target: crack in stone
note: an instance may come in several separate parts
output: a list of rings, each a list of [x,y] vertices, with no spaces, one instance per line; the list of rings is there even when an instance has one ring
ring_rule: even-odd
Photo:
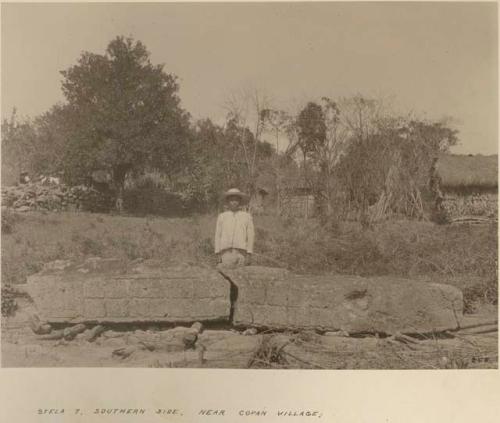
[[[230,323],[233,324],[235,310],[236,304],[238,297],[238,287],[232,280],[229,276],[224,273],[219,269],[218,271],[221,276],[230,283],[230,293],[229,297],[230,303],[230,311],[229,316],[228,318]]]

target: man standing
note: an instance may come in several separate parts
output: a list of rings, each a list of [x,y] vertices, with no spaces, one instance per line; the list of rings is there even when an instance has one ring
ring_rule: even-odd
[[[219,257],[221,264],[229,266],[241,266],[250,264],[253,251],[254,235],[254,229],[252,216],[248,212],[241,210],[243,203],[247,196],[238,189],[232,188],[227,191],[224,195],[225,200],[228,209],[219,215],[217,220],[215,236],[215,252]]]

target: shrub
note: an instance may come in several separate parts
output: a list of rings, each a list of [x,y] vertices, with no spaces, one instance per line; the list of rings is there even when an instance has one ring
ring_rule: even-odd
[[[2,316],[10,316],[14,314],[17,308],[17,304],[15,298],[14,291],[11,286],[7,285],[6,286],[2,286],[1,291],[1,312]]]
[[[82,252],[84,255],[101,256],[104,250],[104,245],[98,240],[88,237],[83,237],[81,241],[82,248]]]
[[[21,218],[18,214],[14,213],[7,209],[6,209],[2,211],[1,218],[1,231],[2,235],[10,234],[13,232],[15,224],[21,220]]]
[[[70,188],[71,192],[74,197],[76,197],[79,208],[84,211],[88,211],[94,213],[106,213],[113,209],[114,201],[114,193],[110,190],[106,190],[100,191],[96,189],[81,185]]]
[[[10,285],[6,284],[1,286],[1,315],[6,317],[14,315],[18,307],[16,300],[16,298],[23,297],[29,298],[27,294],[20,292]]]
[[[464,313],[473,313],[479,304],[491,304],[498,305],[498,284],[496,279],[490,279],[464,288],[463,292],[464,304]]]
[[[130,186],[124,190],[124,209],[130,214],[142,216],[147,215],[170,216],[180,216],[186,214],[186,209],[180,196],[169,191],[165,184],[153,177],[147,175],[128,185]]]

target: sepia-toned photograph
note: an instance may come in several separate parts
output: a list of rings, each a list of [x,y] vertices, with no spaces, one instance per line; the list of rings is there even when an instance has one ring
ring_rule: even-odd
[[[498,12],[496,3],[455,2],[431,3],[367,2],[261,3],[1,3],[1,367],[6,368],[100,368],[313,369],[317,370],[406,369],[498,369]]]

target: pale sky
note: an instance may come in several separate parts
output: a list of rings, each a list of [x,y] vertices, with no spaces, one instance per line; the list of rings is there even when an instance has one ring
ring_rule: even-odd
[[[196,118],[209,117],[220,123],[225,115],[223,104],[232,92],[247,87],[257,88],[274,100],[275,106],[286,108],[325,96],[333,98],[358,94],[392,98],[397,110],[414,112],[430,119],[452,116],[459,131],[461,144],[453,152],[492,154],[498,151],[498,70],[497,11],[495,3],[358,3],[190,4],[83,4],[2,4],[1,51],[2,117],[9,116],[14,105],[21,116],[35,116],[63,98],[60,87],[61,77],[59,71],[74,65],[83,50],[103,54],[108,42],[118,35],[130,36],[143,42],[151,53],[152,63],[165,63],[165,70],[179,76],[182,105]]]

